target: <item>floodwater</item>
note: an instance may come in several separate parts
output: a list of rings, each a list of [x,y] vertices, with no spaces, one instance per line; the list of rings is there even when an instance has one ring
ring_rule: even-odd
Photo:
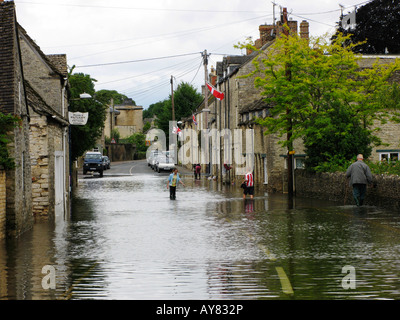
[[[254,200],[243,200],[239,187],[221,187],[209,180],[194,181],[192,176],[183,176],[186,186],[178,186],[177,200],[171,202],[166,186],[166,174],[149,173],[129,176],[82,179],[73,203],[73,213],[70,220],[53,226],[48,223],[38,223],[18,240],[0,242],[0,299],[254,299],[400,299],[400,214],[375,207],[357,208],[353,206],[299,198],[290,203],[286,195],[256,193]],[[47,266],[54,269],[49,273],[41,269]],[[54,280],[45,277],[54,273]],[[53,281],[54,287],[45,287]]]

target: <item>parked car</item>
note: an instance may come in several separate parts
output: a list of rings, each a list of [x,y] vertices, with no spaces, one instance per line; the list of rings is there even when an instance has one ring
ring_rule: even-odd
[[[152,150],[150,153],[149,157],[147,159],[148,166],[151,166],[153,169],[153,163],[155,159],[155,158],[158,154],[159,153],[158,150]]]
[[[158,156],[162,154],[158,152],[159,153],[154,153],[153,157],[150,160],[150,166],[154,171],[155,169],[156,161]]]
[[[98,172],[100,175],[100,177],[103,177],[104,166],[103,161],[103,157],[101,153],[99,152],[87,152],[85,155],[84,159],[83,170],[83,174],[85,175],[89,172]]]
[[[157,156],[155,166],[155,170],[160,173],[162,171],[170,171],[175,168],[175,165],[173,159],[170,158],[164,154]]]
[[[103,163],[105,171],[106,169],[110,169],[110,161],[108,156],[103,156]]]

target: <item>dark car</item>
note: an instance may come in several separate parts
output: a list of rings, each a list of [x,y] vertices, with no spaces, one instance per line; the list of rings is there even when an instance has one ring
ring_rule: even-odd
[[[87,152],[84,158],[83,171],[84,176],[86,173],[91,172],[98,172],[100,175],[100,177],[103,177],[104,166],[103,163],[103,157],[101,153],[99,152]]]
[[[103,156],[103,161],[104,169],[110,169],[110,161],[108,156]]]

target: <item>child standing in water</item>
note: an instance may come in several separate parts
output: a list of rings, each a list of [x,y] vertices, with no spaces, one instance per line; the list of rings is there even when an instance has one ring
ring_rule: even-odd
[[[176,198],[176,190],[177,184],[178,182],[185,186],[181,179],[180,178],[178,171],[179,170],[175,168],[171,174],[170,175],[167,182],[167,189],[171,190],[170,191],[170,198],[171,200],[175,200]]]

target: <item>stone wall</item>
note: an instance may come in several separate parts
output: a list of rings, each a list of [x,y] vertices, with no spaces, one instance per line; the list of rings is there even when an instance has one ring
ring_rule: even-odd
[[[132,144],[112,144],[110,145],[106,145],[107,153],[112,159],[110,160],[113,162],[135,160],[136,146]]]
[[[312,173],[305,170],[295,170],[295,187],[297,196],[322,199],[337,201],[344,205],[350,205],[354,204],[352,193],[352,189],[349,185],[344,172],[328,173]],[[367,186],[367,193],[365,205],[370,205],[390,208],[396,210],[400,210],[400,177],[393,175],[373,175],[377,187]]]

